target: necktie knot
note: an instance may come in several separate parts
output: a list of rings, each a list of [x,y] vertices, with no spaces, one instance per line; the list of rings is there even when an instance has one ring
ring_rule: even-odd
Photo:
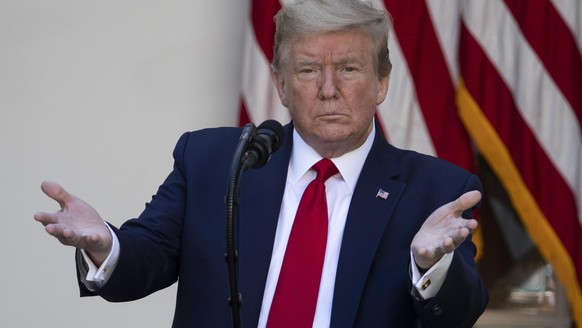
[[[329,178],[339,172],[338,171],[338,170],[334,163],[329,159],[325,158],[323,158],[315,164],[314,164],[312,168],[316,171],[317,174],[316,179],[321,182],[324,182]]]

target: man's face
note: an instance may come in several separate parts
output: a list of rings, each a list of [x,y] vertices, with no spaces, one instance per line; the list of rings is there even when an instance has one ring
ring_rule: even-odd
[[[289,47],[289,52],[280,72],[275,74],[275,79],[282,104],[288,108],[297,131],[305,141],[324,157],[338,157],[360,146],[370,133],[376,108],[384,99],[388,88],[388,77],[378,78],[374,65],[375,52],[370,37],[358,30],[331,32],[297,37]]]

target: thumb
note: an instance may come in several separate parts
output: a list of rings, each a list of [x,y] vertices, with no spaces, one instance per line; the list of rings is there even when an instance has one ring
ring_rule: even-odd
[[[466,210],[472,208],[479,203],[482,197],[481,193],[477,190],[473,190],[465,193],[455,200],[450,203],[450,210],[460,214]]]
[[[55,182],[51,181],[43,181],[41,184],[41,190],[49,197],[58,202],[63,209],[74,197],[66,191],[61,185]]]

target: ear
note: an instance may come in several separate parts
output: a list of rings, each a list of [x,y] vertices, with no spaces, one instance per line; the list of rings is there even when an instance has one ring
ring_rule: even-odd
[[[377,99],[376,104],[379,105],[385,100],[387,93],[389,85],[389,80],[390,76],[389,75],[387,76],[379,79],[377,95]]]
[[[287,94],[285,88],[285,78],[283,73],[279,72],[274,72],[273,70],[272,74],[272,78],[276,86],[279,97],[281,102],[283,106],[288,107],[288,101]]]

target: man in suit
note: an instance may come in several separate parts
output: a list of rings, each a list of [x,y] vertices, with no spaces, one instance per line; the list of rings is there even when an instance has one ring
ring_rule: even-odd
[[[375,109],[386,97],[391,66],[388,57],[387,40],[389,21],[388,14],[358,1],[333,1],[309,0],[283,9],[277,14],[273,75],[281,101],[291,114],[292,122],[285,126],[284,142],[262,169],[245,172],[241,181],[238,219],[239,285],[243,299],[242,322],[244,327],[281,327],[300,314],[309,313],[307,326],[328,327],[471,327],[485,309],[487,294],[473,260],[476,250],[469,237],[478,224],[471,214],[481,197],[479,181],[474,175],[441,160],[391,146],[386,142],[374,120]],[[180,138],[174,151],[175,167],[139,218],[128,221],[118,229],[105,223],[93,208],[51,181],[42,183],[42,190],[61,205],[61,211],[54,213],[37,213],[34,218],[64,244],[76,247],[81,295],[99,295],[110,301],[127,301],[140,298],[179,281],[173,327],[226,327],[231,324],[225,259],[224,196],[230,161],[241,132],[241,128],[216,128],[187,133]],[[304,192],[316,174],[311,167],[321,159],[330,159],[337,171],[325,182],[328,223],[324,257],[313,307],[307,310],[277,303],[288,243],[292,239],[295,215]]]

